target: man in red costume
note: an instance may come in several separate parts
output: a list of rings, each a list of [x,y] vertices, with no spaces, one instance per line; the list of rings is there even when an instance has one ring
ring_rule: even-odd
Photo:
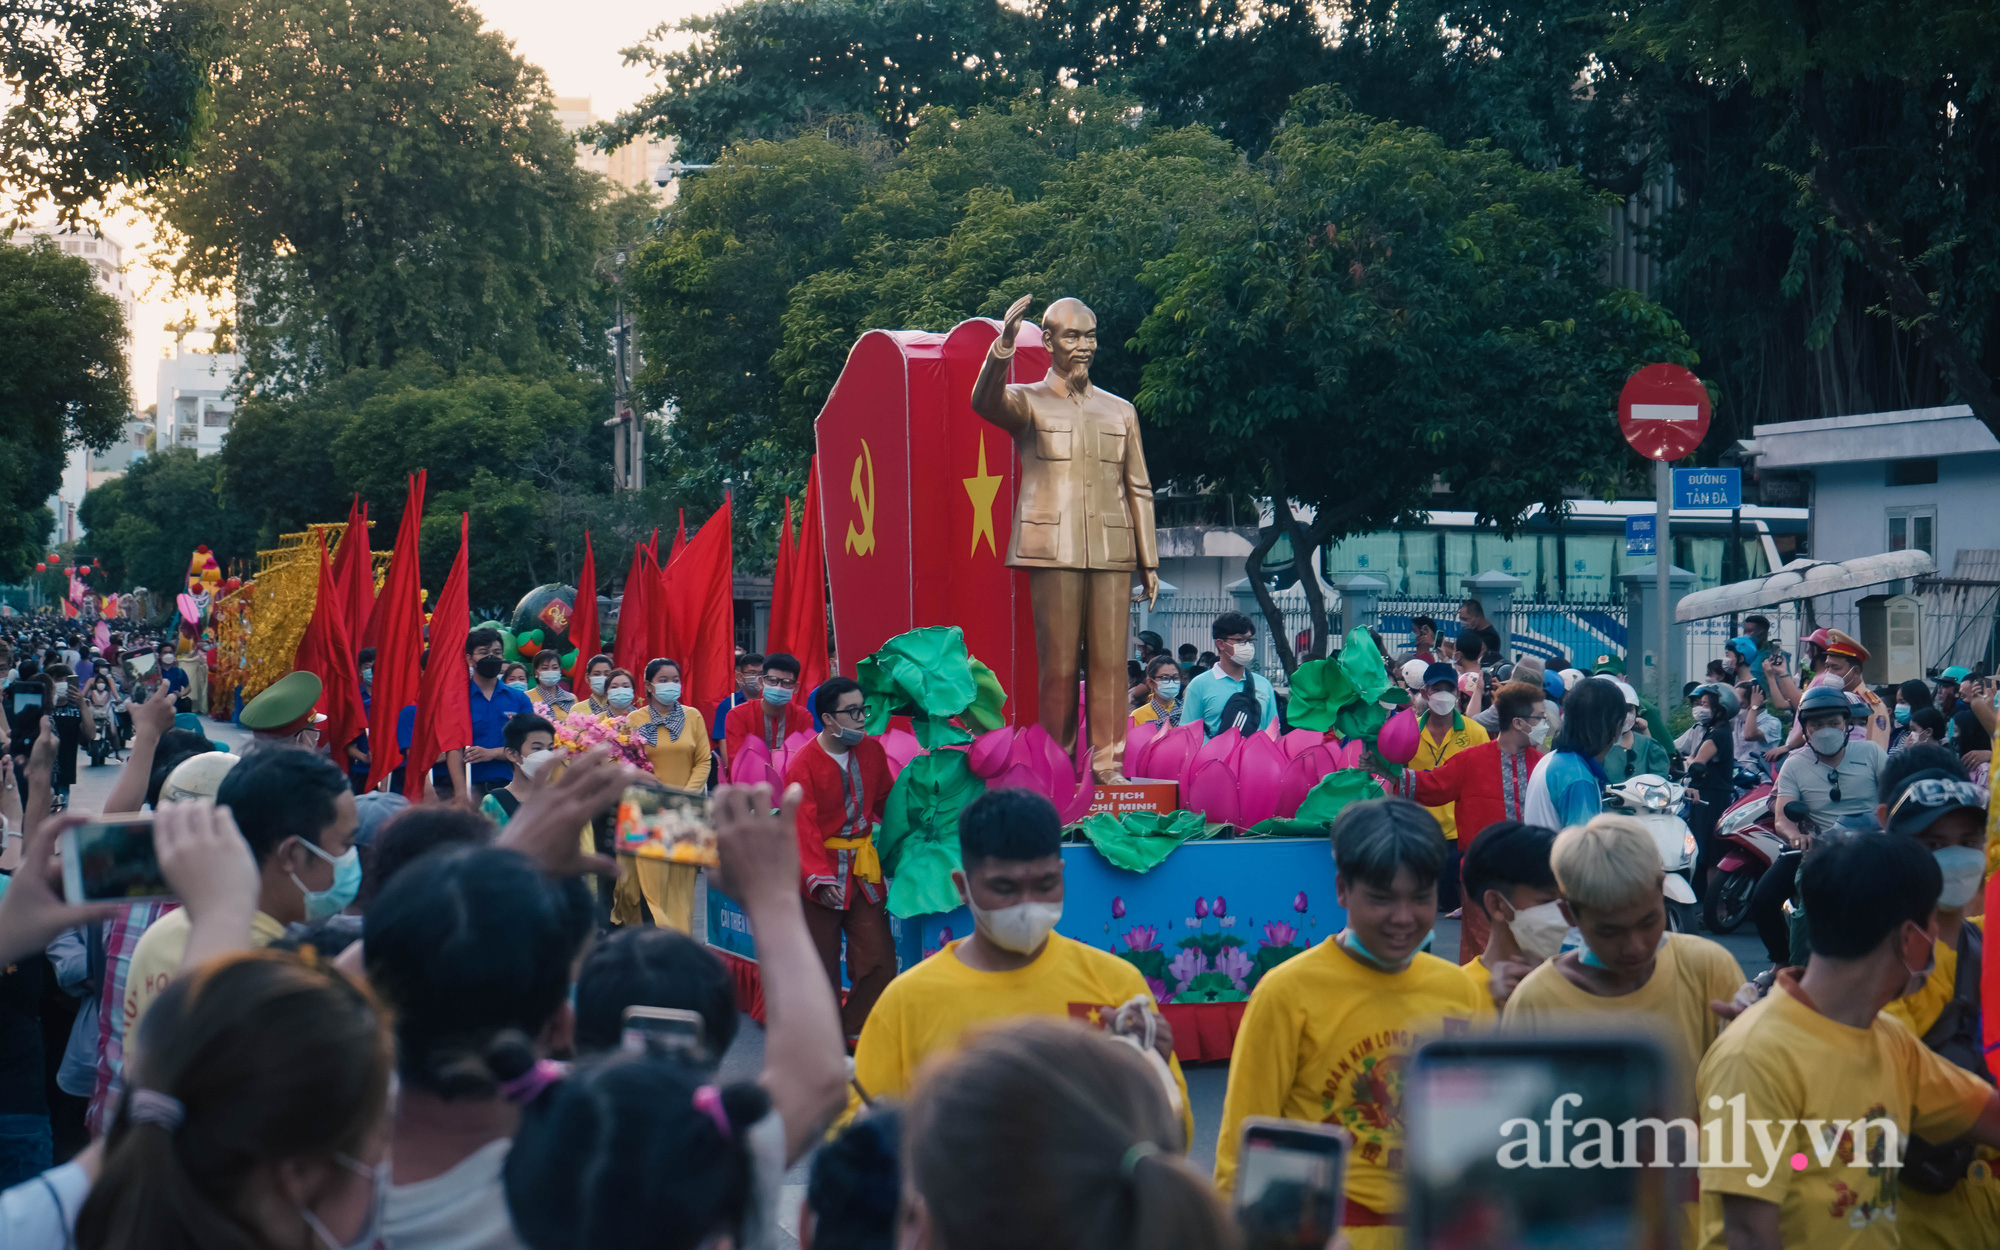
[[[797,816],[802,891],[807,922],[836,993],[840,992],[842,935],[846,940],[849,990],[842,1009],[842,1022],[850,1050],[859,1037],[863,1023],[897,970],[886,906],[886,889],[872,836],[892,784],[885,749],[865,733],[865,698],[854,679],[835,675],[819,687],[813,700],[825,727],[794,758],[785,780],[804,790]]]
[[[763,738],[774,755],[793,734],[811,729],[814,715],[796,699],[801,670],[800,662],[790,654],[776,653],[764,658],[761,680],[761,697],[741,703],[730,709],[723,723],[727,760],[735,761],[745,739],[753,735]]]
[[[1461,857],[1468,853],[1479,831],[1500,820],[1520,820],[1525,787],[1542,754],[1528,745],[1546,714],[1545,690],[1527,682],[1508,682],[1494,692],[1500,732],[1493,740],[1462,750],[1430,770],[1404,769],[1399,778],[1383,778],[1389,793],[1409,797],[1427,806],[1455,803]],[[1484,951],[1488,936],[1488,920],[1478,907],[1466,906],[1461,917],[1459,963],[1464,964]]]

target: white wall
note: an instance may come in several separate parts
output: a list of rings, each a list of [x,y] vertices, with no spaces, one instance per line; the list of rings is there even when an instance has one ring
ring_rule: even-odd
[[[242,361],[238,355],[195,351],[180,342],[173,355],[163,358],[158,364],[155,446],[159,452],[174,447],[191,447],[203,456],[219,452],[233,416],[234,400],[225,396]]]

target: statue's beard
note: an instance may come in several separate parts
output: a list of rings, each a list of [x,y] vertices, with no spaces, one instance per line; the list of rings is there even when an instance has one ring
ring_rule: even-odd
[[[1087,360],[1073,359],[1060,369],[1066,383],[1072,390],[1079,391],[1089,388],[1089,364]]]

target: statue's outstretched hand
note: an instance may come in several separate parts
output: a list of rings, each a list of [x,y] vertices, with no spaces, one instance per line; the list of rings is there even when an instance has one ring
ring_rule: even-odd
[[[1025,294],[1016,300],[1009,308],[1005,317],[1000,339],[1003,346],[1011,348],[1014,344],[1017,333],[1026,312],[1033,298],[1032,294]]]

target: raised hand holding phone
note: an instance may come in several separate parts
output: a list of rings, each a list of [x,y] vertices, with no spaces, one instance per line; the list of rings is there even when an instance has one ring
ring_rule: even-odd
[[[154,817],[154,845],[162,876],[191,916],[191,934],[182,967],[194,967],[213,956],[249,947],[261,880],[254,856],[227,808],[219,808],[207,799],[163,804]]]

